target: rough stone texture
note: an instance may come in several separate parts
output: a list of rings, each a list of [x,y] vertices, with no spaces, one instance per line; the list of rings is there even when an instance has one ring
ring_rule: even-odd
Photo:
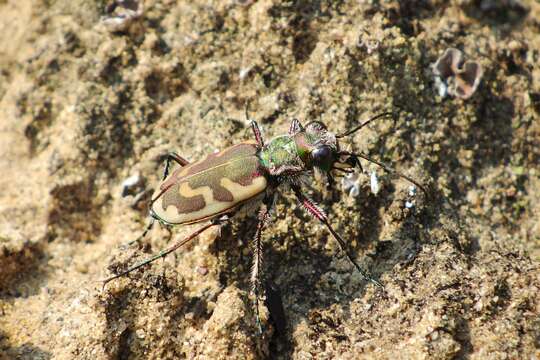
[[[299,359],[414,358],[529,359],[540,356],[540,191],[540,4],[536,1],[278,1],[145,1],[142,17],[131,19],[124,32],[110,32],[103,22],[113,2],[0,0],[0,359],[57,359],[290,358]],[[348,138],[346,143],[428,185],[430,196],[409,197],[408,183],[377,170],[382,191],[370,194],[369,181],[360,182],[359,197],[351,198],[337,186],[329,192],[316,180],[305,188],[331,215],[332,223],[346,239],[360,262],[384,284],[384,292],[365,282],[354,271],[330,236],[301,210],[287,191],[278,201],[272,223],[264,235],[265,273],[281,294],[285,319],[261,305],[264,334],[258,335],[249,293],[250,251],[248,245],[256,222],[252,218],[206,233],[180,251],[103,288],[98,280],[146,257],[187,234],[193,227],[175,228],[171,236],[157,226],[141,244],[122,250],[119,246],[137,237],[145,227],[146,203],[161,174],[164,154],[173,149],[190,160],[251,137],[244,115],[245,102],[250,101],[250,115],[259,121],[267,138],[285,132],[291,119],[321,120],[338,133],[379,112],[400,109],[395,122],[383,119]],[[486,70],[479,89],[468,101],[439,97],[430,65],[449,47],[457,47]],[[122,198],[122,181],[137,173],[143,178],[138,188]],[[365,162],[365,170],[378,169]]]

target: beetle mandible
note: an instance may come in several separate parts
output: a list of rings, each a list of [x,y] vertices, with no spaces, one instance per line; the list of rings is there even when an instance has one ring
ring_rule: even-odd
[[[317,169],[327,176],[330,187],[333,182],[333,171],[349,173],[357,166],[361,168],[360,158],[376,164],[389,172],[405,178],[427,193],[424,187],[411,178],[362,153],[342,152],[338,139],[351,135],[376,119],[393,115],[389,111],[375,116],[353,129],[341,134],[333,134],[321,121],[312,121],[304,126],[296,119],[292,119],[288,134],[277,136],[265,144],[256,120],[250,123],[256,141],[240,143],[208,156],[200,161],[191,163],[175,153],[168,154],[162,181],[152,197],[150,204],[150,223],[138,240],[144,237],[156,221],[168,226],[208,222],[191,234],[151,257],[121,272],[103,280],[104,285],[112,280],[125,275],[171,253],[213,226],[224,224],[241,212],[252,211],[255,205],[259,207],[258,222],[253,243],[253,265],[251,278],[257,324],[261,333],[258,304],[261,298],[261,270],[262,252],[261,239],[262,231],[269,219],[269,214],[274,202],[277,188],[283,185],[289,186],[304,209],[328,229],[352,264],[364,279],[378,286],[383,287],[370,273],[359,266],[349,252],[343,239],[332,227],[327,216],[301,189],[301,178],[311,174]],[[170,161],[175,162],[180,166],[169,175]],[[246,104],[246,118],[249,118]]]

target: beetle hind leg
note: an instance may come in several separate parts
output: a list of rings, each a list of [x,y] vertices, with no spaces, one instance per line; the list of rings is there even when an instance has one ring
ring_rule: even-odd
[[[148,224],[142,234],[133,240],[121,245],[120,247],[121,249],[125,249],[136,243],[138,243],[144,238],[145,238],[148,233],[153,227],[154,224],[156,220],[153,216],[151,218]]]
[[[259,311],[259,302],[261,301],[261,297],[262,271],[262,267],[263,255],[261,238],[262,236],[262,231],[268,220],[269,214],[269,209],[265,206],[260,212],[255,236],[253,242],[253,261],[251,277],[252,291],[254,296],[253,303],[256,319],[256,324],[260,336],[262,333],[262,329]]]

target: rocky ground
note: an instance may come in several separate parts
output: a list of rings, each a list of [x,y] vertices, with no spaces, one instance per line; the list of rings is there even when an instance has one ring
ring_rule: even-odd
[[[115,2],[0,0],[0,359],[90,359],[257,358],[302,359],[411,358],[532,359],[540,357],[540,167],[540,2],[531,0],[377,1],[175,1]],[[172,234],[156,226],[143,242],[123,250],[120,245],[136,238],[145,227],[148,200],[162,173],[164,156],[171,149],[194,161],[206,154],[252,137],[243,114],[246,102],[267,138],[286,132],[291,119],[320,120],[339,133],[378,113],[394,110],[396,119],[379,120],[345,141],[354,149],[387,163],[427,186],[429,194],[411,193],[409,183],[365,162],[364,173],[327,191],[323,180],[305,185],[310,195],[321,204],[358,259],[384,286],[384,291],[361,280],[329,234],[306,215],[287,191],[279,198],[272,222],[263,236],[268,302],[261,307],[264,335],[257,334],[249,292],[253,218],[209,231],[179,252],[103,287],[99,280],[150,255],[193,230],[191,226],[174,228]],[[466,60],[482,66],[481,84],[467,100],[445,93],[445,83],[435,78],[432,66],[448,47],[461,50]],[[371,191],[369,174],[376,171],[381,191]]]

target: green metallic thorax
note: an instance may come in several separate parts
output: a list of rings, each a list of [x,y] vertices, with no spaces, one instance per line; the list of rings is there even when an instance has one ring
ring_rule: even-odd
[[[287,164],[296,164],[299,159],[295,142],[293,138],[287,135],[283,135],[273,139],[261,150],[260,157],[264,166],[269,169]]]
[[[313,146],[312,144],[317,140],[305,133],[300,133],[295,135],[284,135],[273,138],[269,143],[264,146],[259,155],[263,166],[269,170],[270,174],[275,175],[284,175],[312,169],[310,162],[310,156]]]

